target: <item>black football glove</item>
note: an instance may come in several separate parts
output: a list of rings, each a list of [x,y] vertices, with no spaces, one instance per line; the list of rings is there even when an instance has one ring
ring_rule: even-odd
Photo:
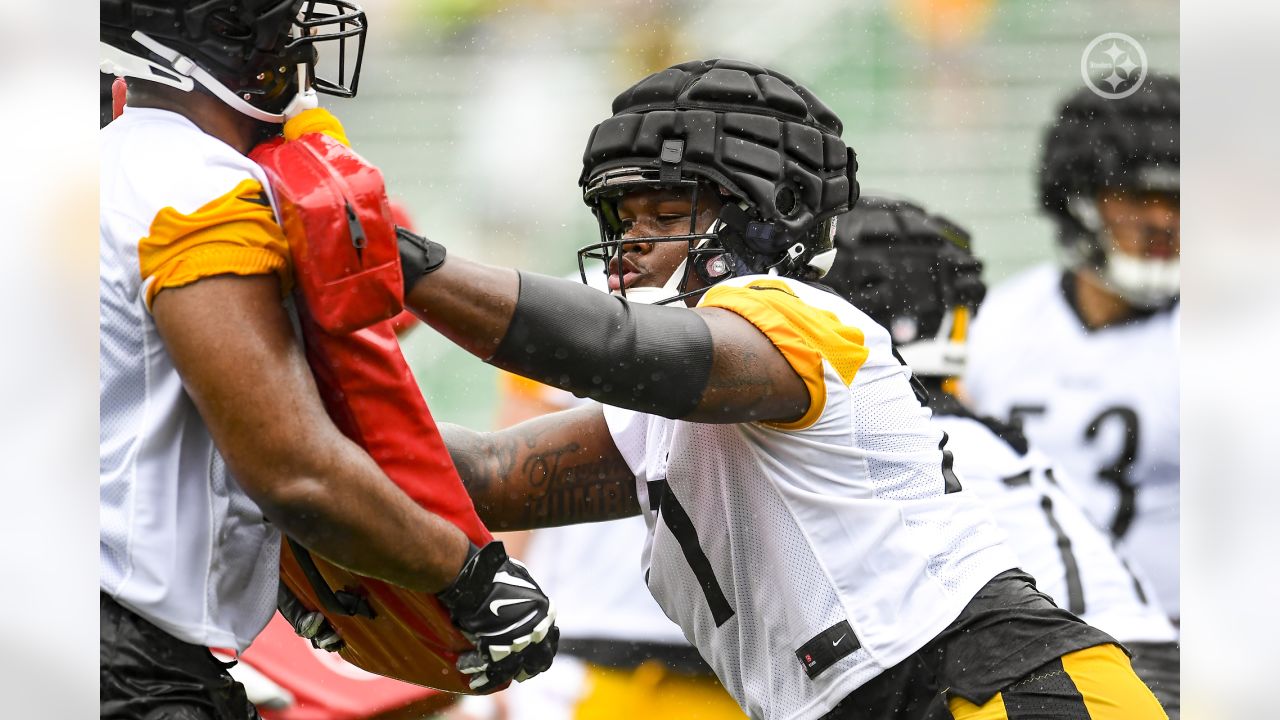
[[[471,689],[482,694],[494,691],[511,680],[522,681],[549,668],[557,648],[559,631],[555,624],[555,607],[533,579],[524,565],[508,557],[502,541],[492,541],[483,548],[471,547],[467,560],[452,584],[436,595],[449,611],[453,621],[477,647],[460,656],[456,664],[459,671],[472,677],[469,684]]]
[[[310,641],[313,647],[335,653],[345,645],[343,640],[321,612],[308,610],[288,588],[282,581],[278,587],[278,608],[281,614],[292,626],[296,634]]]

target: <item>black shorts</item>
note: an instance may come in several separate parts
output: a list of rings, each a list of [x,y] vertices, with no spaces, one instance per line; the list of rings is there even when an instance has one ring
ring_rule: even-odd
[[[857,689],[825,716],[824,720],[878,720],[891,718],[905,720],[952,720],[946,700],[957,696],[980,706],[1002,691],[1037,675],[1048,675],[1060,657],[1074,651],[1105,644],[1117,644],[1113,638],[1054,605],[1048,597],[1037,590],[1031,577],[1018,569],[1003,572],[988,582],[950,625],[922,649]],[[1064,714],[1046,717],[1089,717]]]
[[[1170,720],[1180,720],[1180,648],[1176,642],[1155,643],[1131,642],[1125,645],[1132,652],[1132,667],[1142,681],[1150,688],[1169,716]]]
[[[180,641],[116,602],[105,594],[100,594],[100,698],[102,719],[117,720],[261,720],[258,712],[248,700],[243,687],[228,674],[227,665],[217,660],[207,648]]]

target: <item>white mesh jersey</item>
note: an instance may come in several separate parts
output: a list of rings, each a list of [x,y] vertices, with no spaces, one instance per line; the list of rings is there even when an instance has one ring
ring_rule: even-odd
[[[178,639],[200,645],[243,650],[268,622],[277,601],[279,534],[233,480],[175,370],[149,310],[150,300],[161,287],[175,287],[211,274],[272,272],[279,270],[281,232],[262,228],[274,222],[266,178],[260,168],[229,146],[208,135],[182,116],[162,110],[130,108],[100,134],[100,587],[106,593]],[[207,232],[220,226],[235,233]]]
[[[812,402],[808,413],[795,423],[700,424],[606,407],[604,412],[615,442],[635,476],[649,534],[642,560],[650,592],[714,669],[724,686],[752,718],[813,718],[821,716],[851,692],[923,646],[946,627],[989,579],[1016,564],[1001,532],[980,505],[964,492],[948,492],[941,434],[911,390],[908,371],[892,354],[888,333],[837,295],[783,278],[750,276],[725,281],[706,292],[699,306],[725,308],[744,316],[768,336],[806,382]]]
[[[965,386],[977,412],[1020,421],[1031,442],[1062,466],[1080,489],[1081,503],[1098,526],[1110,530],[1119,539],[1121,553],[1138,564],[1151,580],[1162,606],[1175,618],[1179,613],[1179,348],[1177,307],[1136,321],[1092,331],[1086,330],[1066,299],[1061,284],[1062,270],[1050,264],[1032,269],[991,290],[972,326]]]
[[[1132,570],[1114,550],[1110,537],[1093,525],[1074,498],[1071,481],[1060,468],[1055,472],[1050,460],[1034,447],[1022,453],[980,420],[962,415],[935,414],[934,421],[949,437],[948,447],[955,453],[955,470],[963,480],[964,490],[980,498],[1009,537],[1008,543],[1018,557],[1019,567],[1034,576],[1038,588],[1061,606],[1122,642],[1168,642],[1176,639],[1176,633],[1145,578]]]

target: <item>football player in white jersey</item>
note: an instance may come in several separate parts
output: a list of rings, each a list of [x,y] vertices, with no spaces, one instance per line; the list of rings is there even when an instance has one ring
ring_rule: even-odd
[[[833,219],[857,199],[854,156],[840,138],[841,122],[816,96],[782,75],[741,61],[686,62],[649,76],[614,99],[614,114],[594,128],[584,156],[583,197],[599,220],[603,240],[579,253],[607,261],[614,297],[565,281],[449,257],[439,243],[405,236],[401,248],[408,306],[444,335],[494,365],[604,403],[539,418],[494,434],[445,427],[446,442],[481,514],[492,527],[518,529],[644,515],[649,534],[641,558],[648,588],[751,718],[799,719],[908,717],[944,689],[955,718],[1015,716],[1028,705],[1054,705],[1044,718],[1166,717],[1112,638],[1053,605],[1016,566],[1001,532],[976,500],[961,490],[941,431],[931,425],[885,330],[836,294],[810,285],[832,262]]]
[[[1064,266],[1049,264],[1030,269],[993,288],[973,326],[964,389],[976,409],[1021,425],[1028,437],[1068,471],[1080,487],[1086,511],[1119,541],[1122,553],[1139,564],[1152,582],[1162,605],[1175,620],[1179,615],[1179,250],[1179,80],[1175,77],[1152,73],[1132,96],[1117,100],[1105,99],[1084,88],[1067,100],[1045,138],[1038,184],[1044,208],[1057,224]]]
[[[1149,588],[1114,551],[1109,536],[1092,524],[1069,492],[1074,487],[1068,477],[1028,442],[1017,428],[997,419],[972,413],[953,394],[956,378],[963,373],[966,357],[966,327],[985,295],[980,262],[973,256],[968,233],[950,221],[901,199],[862,197],[856,208],[838,219],[836,261],[823,281],[889,331],[895,346],[925,391],[935,421],[946,433],[965,492],[973,492],[992,512],[1019,558],[1019,567],[1034,576],[1037,587],[1066,609],[1121,641],[1133,655],[1133,669],[1150,687],[1172,719],[1179,716],[1179,653],[1175,630]]]
[[[291,278],[291,259],[264,170],[245,156],[260,139],[280,133],[286,118],[345,138],[333,117],[312,105],[312,88],[338,95],[354,95],[359,65],[338,70],[350,85],[314,76],[318,43],[351,38],[363,43],[364,13],[345,1],[321,3],[298,0],[101,0],[102,71],[129,77],[129,108],[101,131],[100,228],[100,458],[101,716],[105,718],[256,718],[241,688],[206,648],[244,650],[276,611],[281,530],[313,551],[352,570],[422,591],[465,591],[470,598],[449,605],[461,627],[507,628],[480,645],[510,644],[549,613],[548,601],[522,569],[503,560],[497,569],[522,577],[523,588],[493,582],[494,568],[481,572],[469,557],[492,558],[491,546],[475,552],[460,529],[415,504],[386,477],[370,457],[332,424],[325,411],[282,300]],[[489,669],[490,688],[551,661],[544,640]],[[491,598],[519,606],[501,615],[481,605]]]

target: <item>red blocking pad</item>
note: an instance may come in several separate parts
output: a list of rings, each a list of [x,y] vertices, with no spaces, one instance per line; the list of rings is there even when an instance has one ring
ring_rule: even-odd
[[[294,141],[274,140],[256,148],[250,156],[267,170],[290,245],[295,277],[294,297],[307,357],[328,413],[339,429],[368,452],[393,482],[419,504],[461,529],[474,544],[482,546],[492,539],[474,509],[396,339],[391,318],[402,309],[402,285],[396,241],[381,174],[346,146],[321,134],[308,134]],[[416,592],[340,568],[309,553],[324,588],[318,586],[287,542],[281,552],[281,578],[308,608],[322,611],[344,639],[343,660],[372,673],[451,692],[469,692],[467,677],[453,667],[459,654],[473,647],[451,623],[447,612],[431,593]],[[360,601],[365,612],[353,615],[327,608],[320,595],[327,590]]]

